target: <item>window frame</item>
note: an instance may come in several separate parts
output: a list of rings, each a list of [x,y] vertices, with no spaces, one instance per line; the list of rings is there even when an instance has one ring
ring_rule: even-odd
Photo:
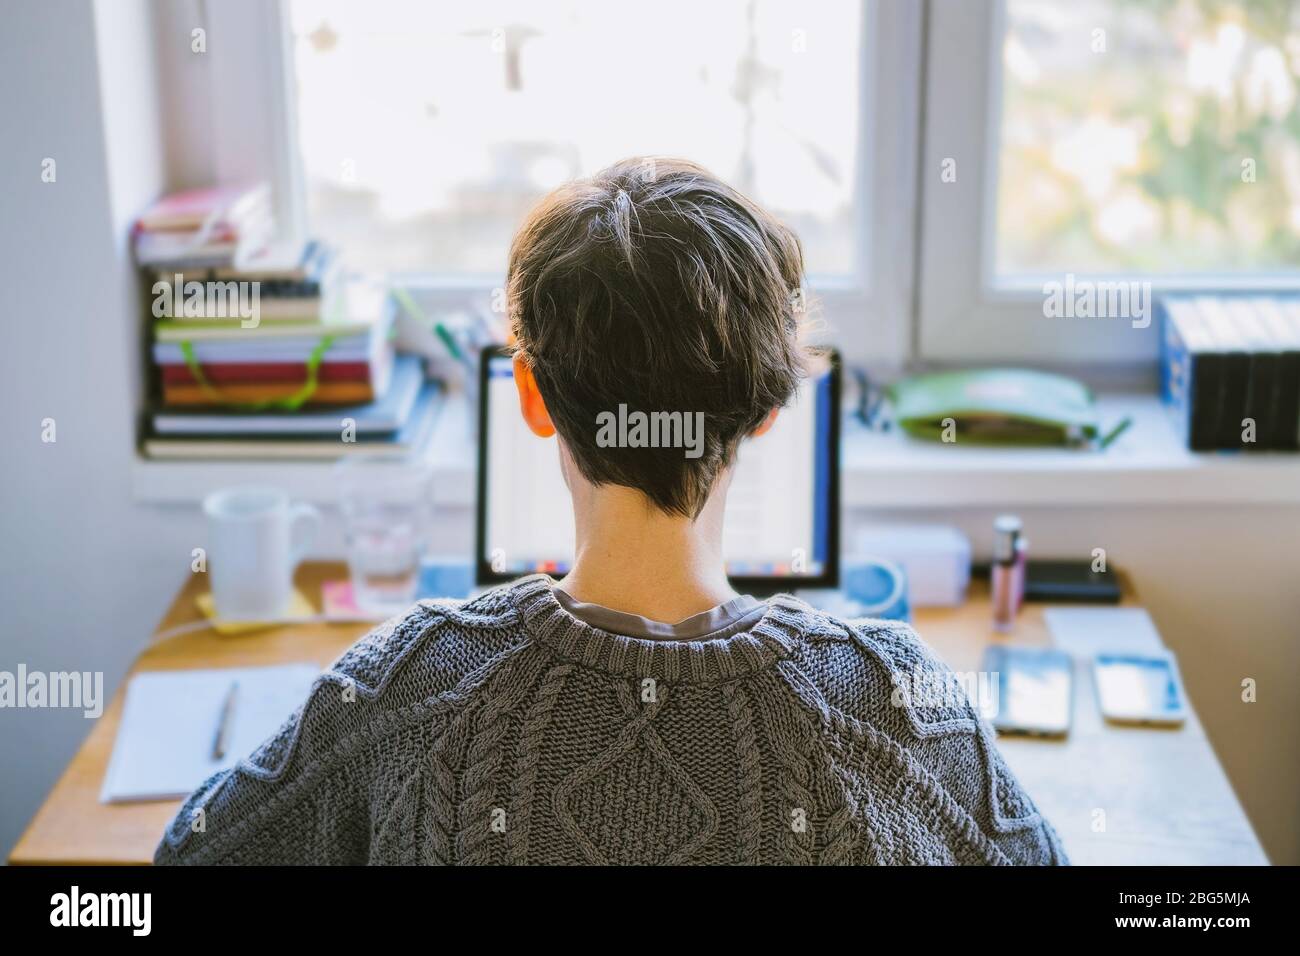
[[[292,76],[286,71],[291,55],[287,13],[282,0],[226,0],[199,6],[208,34],[210,112],[209,123],[212,173],[218,182],[267,181],[271,188],[277,238],[290,239],[306,236],[305,186],[298,161],[296,100],[292,93]],[[238,136],[221,132],[238,130]]]
[[[861,105],[855,186],[858,226],[853,272],[837,276],[810,275],[807,283],[819,317],[817,338],[837,344],[850,363],[887,374],[906,364],[937,365],[1019,361],[1092,370],[1100,375],[1149,368],[1159,352],[1156,328],[1137,329],[1124,319],[1048,319],[1043,316],[1042,277],[994,282],[997,170],[1001,123],[1001,56],[1006,0],[860,0],[863,9],[860,72]],[[207,109],[209,170],[182,170],[179,179],[264,179],[270,182],[283,239],[307,235],[305,185],[299,162],[287,0],[224,0],[219,4],[195,4],[194,19],[208,29],[207,78],[198,88]],[[491,307],[503,278],[396,273],[387,277],[427,308]],[[1228,287],[1263,292],[1300,289],[1300,277],[1095,275],[1080,272],[1076,278],[1148,280],[1154,293]],[[958,159],[958,183],[942,184],[939,165],[947,156]],[[190,76],[164,78],[194,83]]]
[[[1149,367],[1159,353],[1158,323],[1137,329],[1129,319],[1046,318],[1044,312],[1043,282],[1064,280],[1063,274],[998,281],[995,270],[998,167],[1002,114],[1002,41],[1005,31],[1006,0],[929,0],[925,89],[926,111],[920,194],[917,331],[917,357],[942,364],[1013,360],[1072,366]],[[1075,272],[1076,281],[1132,280],[1150,282],[1151,293],[1225,288],[1269,292],[1300,288],[1300,281],[1276,275],[1208,275],[1104,274]],[[957,183],[941,182],[941,165],[947,157],[957,159]],[[972,54],[971,37],[985,38]]]
[[[853,271],[840,276],[810,275],[806,284],[815,309],[814,340],[833,341],[850,361],[869,366],[897,366],[906,360],[910,347],[914,268],[915,178],[920,106],[921,7],[909,0],[862,0],[859,76],[861,107],[854,186],[857,224]],[[240,129],[241,137],[213,136],[214,174],[220,179],[266,179],[271,185],[283,239],[306,236],[306,194],[298,154],[291,38],[285,0],[224,0],[207,8],[211,73],[212,130]],[[425,308],[491,308],[504,277],[393,273],[387,279],[406,290]]]

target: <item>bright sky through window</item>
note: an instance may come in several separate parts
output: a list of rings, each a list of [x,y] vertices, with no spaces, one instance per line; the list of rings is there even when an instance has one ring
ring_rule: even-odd
[[[998,186],[996,271],[1000,277],[1057,272],[1243,273],[1294,273],[1300,265],[1300,112],[1296,109],[1300,72],[1300,0],[1076,0],[1066,4],[1008,0],[1001,61],[1003,100]]]
[[[861,6],[852,0],[803,5],[755,0],[664,0],[650,5],[582,1],[451,4],[374,0],[364,3],[291,0],[299,132],[311,231],[341,245],[350,263],[369,270],[467,276],[501,274],[514,228],[537,198],[556,184],[634,154],[680,155],[696,160],[749,193],[799,231],[813,273],[848,273],[855,261],[860,79]]]

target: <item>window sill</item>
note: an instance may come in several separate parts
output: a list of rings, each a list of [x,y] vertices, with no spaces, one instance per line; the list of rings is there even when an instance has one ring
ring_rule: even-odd
[[[844,507],[873,509],[916,508],[938,509],[988,506],[1209,505],[1300,504],[1300,454],[1193,454],[1181,446],[1163,405],[1152,395],[1104,395],[1098,400],[1102,423],[1107,426],[1130,414],[1134,424],[1105,452],[1058,449],[1002,449],[915,441],[898,432],[875,433],[847,417],[844,430],[842,496]],[[232,484],[266,483],[281,486],[297,498],[329,504],[334,498],[330,462],[164,462],[138,459],[133,464],[132,485],[135,501],[153,505],[193,505],[214,489]],[[434,464],[434,501],[443,508],[472,508],[476,494],[471,414],[463,395],[445,398],[432,438],[424,453]]]
[[[917,441],[899,433],[874,433],[854,424],[845,431],[843,494],[847,506],[873,508],[1062,505],[1300,504],[1300,453],[1192,453],[1181,443],[1167,409],[1151,394],[1111,394],[1098,397],[1099,420],[1104,430],[1130,415],[1133,423],[1105,452],[1057,448],[998,448]]]
[[[179,505],[199,503],[209,492],[225,486],[243,484],[268,484],[284,488],[293,498],[317,504],[333,504],[336,499],[332,460],[314,461],[157,461],[137,455],[132,466],[132,490],[135,501],[142,504]],[[465,396],[443,393],[432,433],[420,456],[434,464],[434,504],[443,507],[474,507],[476,467],[473,454],[473,429]]]

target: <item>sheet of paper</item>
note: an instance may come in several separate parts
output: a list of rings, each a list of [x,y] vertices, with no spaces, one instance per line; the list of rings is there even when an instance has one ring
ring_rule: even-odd
[[[1165,647],[1148,613],[1143,608],[1088,607],[1050,607],[1043,612],[1055,646],[1077,657],[1091,658],[1100,652],[1117,653],[1163,653]]]
[[[319,670],[315,664],[299,663],[268,667],[231,669],[145,672],[130,679],[115,745],[101,791],[101,802],[156,800],[186,796],[211,775],[236,764],[272,735],[302,705]],[[238,684],[224,759],[212,759],[213,746],[226,698],[233,683]]]

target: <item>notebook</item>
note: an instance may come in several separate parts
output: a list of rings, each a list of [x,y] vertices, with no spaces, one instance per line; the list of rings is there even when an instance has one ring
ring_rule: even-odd
[[[1055,646],[1078,658],[1089,659],[1099,654],[1158,655],[1166,650],[1157,630],[1147,611],[1141,608],[1105,607],[1050,607],[1043,612]]]
[[[306,337],[263,339],[251,343],[229,342],[197,342],[192,345],[193,357],[201,365],[267,362],[271,363],[284,362],[305,363],[313,351],[320,345],[320,334]],[[366,361],[386,345],[384,340],[371,334],[336,339],[324,354],[323,363],[334,361]],[[153,361],[160,365],[185,365],[187,361],[184,351],[179,343],[155,343],[151,349]]]
[[[1294,450],[1300,447],[1300,299],[1292,295],[1166,295],[1157,302],[1157,314],[1163,325],[1161,341],[1161,390],[1164,401],[1174,414],[1181,436],[1192,451],[1233,450],[1237,451]]]
[[[376,402],[355,406],[343,406],[325,411],[304,411],[279,413],[222,411],[206,412],[164,411],[153,414],[153,428],[157,435],[178,434],[187,435],[208,434],[224,436],[239,435],[269,435],[340,434],[343,419],[352,419],[356,434],[387,434],[400,430],[410,419],[424,386],[420,360],[414,356],[401,356],[396,359],[388,389]]]
[[[247,382],[221,385],[177,384],[162,384],[163,403],[172,408],[210,407],[216,402],[261,403],[287,400],[299,395],[306,387],[304,382],[291,380],[282,382]],[[311,391],[309,404],[313,406],[367,403],[374,400],[375,392],[369,382],[323,381],[318,380]]]
[[[431,439],[440,406],[436,384],[430,384],[425,387],[406,423],[394,433],[364,434],[358,428],[357,441],[343,442],[322,434],[281,436],[150,436],[141,445],[148,458],[159,460],[270,460],[335,460],[341,457],[379,453],[406,453],[424,449]]]
[[[195,230],[217,218],[227,221],[238,221],[249,216],[258,206],[269,202],[269,187],[261,183],[203,187],[170,194],[157,200],[139,217],[138,225],[141,230],[173,231]]]
[[[216,670],[160,671],[137,674],[129,683],[114,748],[99,797],[105,803],[162,800],[186,796],[213,774],[234,765],[275,733],[306,699],[320,668],[308,662],[275,666]],[[238,683],[224,758],[213,759],[213,747],[230,687]]]

